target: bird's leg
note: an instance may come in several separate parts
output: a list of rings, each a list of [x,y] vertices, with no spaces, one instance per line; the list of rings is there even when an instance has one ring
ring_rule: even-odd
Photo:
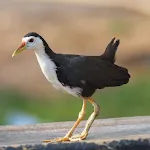
[[[82,140],[86,138],[88,134],[88,132],[93,122],[98,115],[99,115],[100,109],[99,105],[91,98],[86,99],[92,104],[94,108],[94,112],[92,113],[88,119],[84,129],[82,133],[79,135],[72,136],[72,137],[68,139],[71,141],[78,141]]]
[[[83,119],[85,115],[86,111],[85,108],[86,110],[86,101],[88,100],[83,99],[83,103],[81,111],[79,113],[77,121],[75,123],[68,133],[67,132],[66,137],[71,137],[75,129],[78,125]]]
[[[83,119],[85,115],[86,104],[87,100],[85,99],[83,99],[83,103],[81,111],[79,113],[78,118],[74,125],[73,126],[65,136],[61,138],[57,138],[52,140],[45,140],[42,142],[57,142],[70,141],[70,137],[71,137],[74,131],[78,125]]]

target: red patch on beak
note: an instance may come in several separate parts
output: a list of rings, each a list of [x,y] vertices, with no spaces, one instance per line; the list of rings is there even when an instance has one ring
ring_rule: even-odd
[[[18,50],[24,47],[26,43],[25,44],[24,40],[18,48]]]

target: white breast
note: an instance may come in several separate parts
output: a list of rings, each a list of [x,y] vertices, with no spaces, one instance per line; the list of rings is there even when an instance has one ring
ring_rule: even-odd
[[[57,89],[64,90],[68,92],[70,94],[76,96],[81,93],[81,89],[77,87],[71,88],[68,86],[63,86],[59,81],[57,77],[56,70],[57,68],[53,61],[47,56],[48,55],[44,53],[46,52],[35,52],[37,59],[39,63],[41,69],[43,73],[49,82],[51,82],[54,88],[55,87]]]

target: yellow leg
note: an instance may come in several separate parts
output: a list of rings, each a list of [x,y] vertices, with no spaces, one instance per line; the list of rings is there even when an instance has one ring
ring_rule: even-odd
[[[77,121],[75,123],[68,133],[65,135],[65,137],[53,139],[54,140],[45,140],[42,142],[57,142],[70,141],[70,137],[71,137],[74,131],[78,125],[83,119],[85,115],[86,103],[87,100],[85,99],[83,99],[83,103],[81,111],[79,113]]]
[[[83,131],[80,135],[76,135],[68,139],[71,141],[78,141],[82,140],[86,138],[88,134],[88,132],[93,122],[98,115],[99,115],[100,109],[99,105],[97,104],[96,103],[92,98],[88,98],[87,100],[92,104],[94,108],[94,112],[92,113],[87,121],[87,122]]]

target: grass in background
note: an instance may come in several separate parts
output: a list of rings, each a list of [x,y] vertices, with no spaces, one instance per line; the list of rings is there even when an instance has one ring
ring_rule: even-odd
[[[63,94],[62,98],[58,98],[54,100],[33,97],[23,95],[13,91],[4,90],[0,90],[0,123],[1,125],[6,124],[6,117],[8,113],[10,114],[14,112],[19,112],[17,113],[23,112],[32,116],[37,116],[35,117],[39,118],[39,122],[50,122],[59,121],[76,120],[77,117],[82,105],[82,100],[72,97],[74,96]],[[101,107],[101,113],[99,117],[97,118],[107,118],[118,117],[135,116],[150,115],[149,107],[150,105],[150,83],[148,75],[147,77],[142,77],[143,80],[137,81],[118,88],[109,88],[104,90],[98,91],[96,93],[93,97],[99,104]],[[86,119],[89,116],[93,109],[91,105],[88,105]]]

